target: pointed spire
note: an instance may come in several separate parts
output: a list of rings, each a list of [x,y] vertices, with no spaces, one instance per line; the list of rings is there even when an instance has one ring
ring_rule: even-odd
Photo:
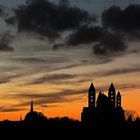
[[[120,92],[118,90],[117,96],[121,96]]]
[[[93,84],[92,82],[89,88],[90,89],[95,89],[94,85]]]
[[[115,89],[113,82],[112,82],[109,88],[110,89]]]
[[[33,100],[31,100],[31,105],[30,112],[33,112]]]

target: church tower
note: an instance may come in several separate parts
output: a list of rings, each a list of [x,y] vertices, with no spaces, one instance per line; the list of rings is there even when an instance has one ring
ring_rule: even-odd
[[[118,90],[117,97],[117,107],[121,107],[121,95],[119,91]]]
[[[96,97],[96,93],[95,88],[93,84],[92,82],[89,88],[88,95],[88,105],[89,109],[94,109],[95,107]]]
[[[31,99],[31,104],[30,111],[31,113],[34,112],[33,107],[33,101]]]
[[[116,93],[115,88],[113,84],[112,82],[109,88],[108,95],[109,100],[112,101],[113,105],[113,107],[116,107],[115,101],[116,97]]]

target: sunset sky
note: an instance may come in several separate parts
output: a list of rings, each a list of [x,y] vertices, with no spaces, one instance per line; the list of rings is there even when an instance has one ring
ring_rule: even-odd
[[[42,112],[48,117],[64,116],[68,116],[76,119],[80,119],[82,108],[87,105],[87,98],[89,85],[92,81],[97,91],[97,95],[100,90],[106,94],[112,81],[116,87],[116,91],[120,91],[122,95],[122,105],[124,109],[134,110],[140,116],[140,4],[140,0],[68,0],[70,1],[62,0],[47,0],[0,0],[0,120],[6,119],[13,120],[18,120],[22,116],[24,120],[25,114],[29,111],[30,101],[33,100],[35,105],[35,110]]]

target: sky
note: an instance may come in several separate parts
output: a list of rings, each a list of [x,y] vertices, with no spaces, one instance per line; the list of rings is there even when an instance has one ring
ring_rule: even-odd
[[[136,111],[137,115],[140,115],[140,105],[139,101],[140,97],[140,35],[140,0],[134,0],[73,0],[69,1],[63,0],[60,1],[54,0],[47,1],[43,0],[1,0],[0,3],[0,83],[0,120],[6,119],[17,120],[22,116],[23,118],[30,108],[30,101],[33,99],[36,111],[43,112],[47,117],[66,116],[80,120],[80,117],[83,107],[87,105],[87,101],[88,89],[92,81],[96,89],[97,96],[100,90],[106,94],[112,81],[116,88],[116,92],[120,91],[122,96],[122,105],[124,109],[132,110]]]

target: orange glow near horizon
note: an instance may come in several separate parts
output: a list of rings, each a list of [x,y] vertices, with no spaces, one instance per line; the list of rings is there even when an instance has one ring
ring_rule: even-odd
[[[14,81],[1,85],[0,89],[1,91],[0,105],[2,111],[0,113],[0,120],[6,120],[4,119],[15,120],[19,120],[21,115],[24,120],[26,113],[30,112],[29,111],[30,107],[30,100],[33,99],[34,101],[34,106],[35,110],[39,112],[43,112],[45,116],[49,118],[52,117],[60,117],[67,116],[74,119],[81,120],[81,115],[82,109],[88,105],[88,89],[92,80],[89,79],[94,79],[93,83],[95,87],[96,91],[96,99],[100,90],[107,95],[110,84],[113,81],[117,93],[118,89],[122,96],[122,106],[124,109],[133,110],[140,116],[140,106],[139,102],[140,96],[140,89],[139,84],[139,80],[137,76],[140,73],[133,73],[121,75],[109,76],[108,77],[104,76],[99,77],[95,79],[93,74],[92,76],[92,71],[93,67],[87,66],[88,71],[90,75],[85,76],[86,69],[83,69],[79,76],[67,80],[66,82],[62,80],[62,84],[53,83],[33,84],[29,84],[25,85],[22,83],[26,83],[27,77],[23,78],[14,79]],[[57,71],[57,74],[68,74],[66,73],[74,74],[74,71],[68,69],[61,71]],[[83,81],[79,83],[77,81]],[[131,80],[131,83],[127,82]],[[137,83],[133,86],[133,83]],[[30,75],[31,80],[33,79]],[[44,107],[40,106],[44,105]],[[77,72],[78,74],[78,69]],[[43,104],[42,102],[43,99]]]
[[[87,106],[87,95],[85,94],[86,95],[82,97],[82,100],[78,100],[66,103],[59,103],[56,105],[50,104],[50,107],[46,107],[42,108],[38,106],[35,106],[34,109],[35,110],[39,112],[43,112],[44,115],[49,118],[54,117],[62,117],[67,116],[74,119],[79,120],[80,120],[82,110],[84,106]],[[140,94],[140,90],[132,90],[128,91],[121,91],[123,92],[122,99],[122,107],[125,109],[127,109],[135,111],[138,116],[140,115],[140,108],[139,104]],[[21,115],[23,120],[24,119],[27,112],[28,113],[30,109],[30,103],[28,107],[27,105],[26,108],[24,111],[10,112],[1,112],[0,115],[0,120],[7,120],[5,119],[12,120],[19,120]],[[97,95],[98,97],[98,94]]]

